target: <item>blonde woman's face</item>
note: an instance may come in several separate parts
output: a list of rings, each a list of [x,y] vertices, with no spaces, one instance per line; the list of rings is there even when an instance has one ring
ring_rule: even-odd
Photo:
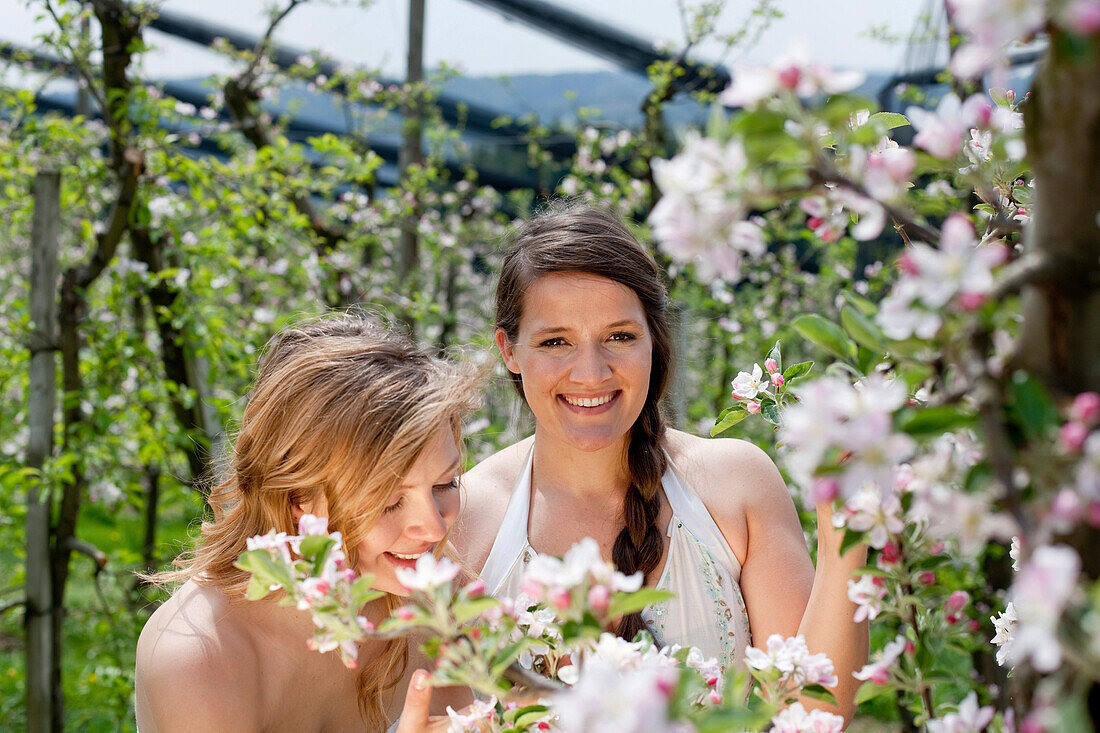
[[[460,501],[458,483],[461,455],[449,424],[438,428],[391,499],[380,518],[358,547],[358,573],[375,575],[374,588],[396,595],[407,595],[408,591],[397,581],[396,568],[414,569],[418,556],[433,551],[446,534],[459,511]]]

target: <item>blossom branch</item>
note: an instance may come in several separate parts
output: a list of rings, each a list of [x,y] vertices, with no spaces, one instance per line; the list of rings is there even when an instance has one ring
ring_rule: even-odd
[[[818,185],[824,185],[830,183],[847,189],[852,192],[875,202],[883,208],[887,215],[895,221],[895,227],[899,226],[908,230],[910,236],[931,245],[938,243],[940,239],[940,234],[936,229],[916,220],[910,213],[895,206],[877,199],[868,192],[865,187],[831,167],[826,165],[821,165],[808,171],[811,180]]]

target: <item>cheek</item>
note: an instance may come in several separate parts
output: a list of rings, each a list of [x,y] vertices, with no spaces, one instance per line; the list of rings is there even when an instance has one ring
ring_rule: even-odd
[[[451,490],[437,499],[437,509],[445,521],[449,528],[459,511],[461,506],[461,493],[457,490]]]

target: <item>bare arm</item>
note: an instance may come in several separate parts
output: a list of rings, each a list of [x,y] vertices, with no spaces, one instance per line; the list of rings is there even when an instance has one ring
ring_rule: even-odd
[[[853,623],[854,606],[847,598],[847,579],[866,562],[866,547],[853,548],[841,558],[838,552],[842,535],[833,529],[828,508],[819,510],[818,562],[816,570],[811,562],[795,506],[777,468],[763,451],[739,441],[731,441],[720,448],[709,467],[715,476],[736,476],[737,484],[729,494],[741,500],[732,502],[719,498],[710,509],[733,547],[730,528],[742,511],[747,535],[741,582],[755,645],[762,647],[769,635],[777,633],[787,637],[802,633],[812,653],[825,653],[833,662],[838,679],[835,707],[807,697],[802,704],[837,712],[849,719],[854,710],[854,697],[860,683],[851,676],[867,661],[868,626]]]

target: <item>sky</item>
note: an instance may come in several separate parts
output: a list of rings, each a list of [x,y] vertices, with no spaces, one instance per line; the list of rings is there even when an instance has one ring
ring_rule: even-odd
[[[867,37],[871,26],[886,27],[892,34],[907,37],[921,12],[927,12],[928,0],[776,0],[785,17],[774,23],[754,47],[725,60],[764,63],[782,53],[795,38],[808,45],[815,59],[834,67],[890,72],[900,70],[905,44],[891,45]],[[426,0],[425,63],[430,69],[444,62],[474,76],[609,70],[615,66],[589,53],[549,37],[466,0]],[[364,9],[358,1],[329,0],[300,6],[289,15],[277,36],[280,42],[306,50],[319,49],[341,61],[380,69],[387,77],[402,78],[405,71],[408,0],[376,0]],[[677,0],[553,0],[559,4],[652,41],[670,41],[679,46],[683,41]],[[150,30],[147,40],[158,49],[145,58],[145,72],[154,77],[193,77],[226,70],[225,62],[206,50]],[[271,0],[164,0],[165,8],[258,35],[265,27],[264,13]],[[41,4],[35,0],[0,0],[0,40],[33,46]],[[744,22],[750,0],[729,0],[719,19],[719,30],[730,32]],[[714,49],[701,48],[700,57],[714,61]]]

